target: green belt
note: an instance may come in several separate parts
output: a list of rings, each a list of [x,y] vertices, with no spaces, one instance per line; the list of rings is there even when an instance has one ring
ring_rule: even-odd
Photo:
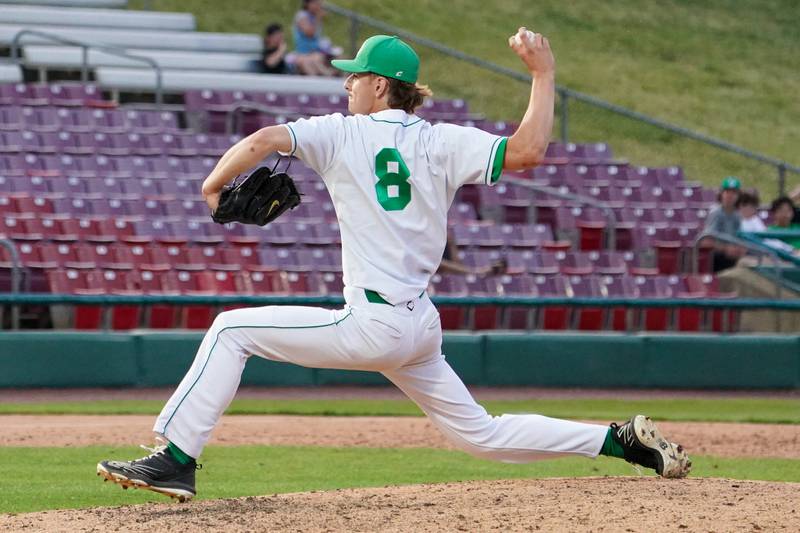
[[[384,299],[376,292],[368,289],[364,289],[365,295],[368,302],[373,303],[389,305],[393,305],[388,302]],[[425,290],[419,296],[420,299],[425,293]]]
[[[381,297],[377,292],[367,289],[364,290],[368,302],[381,304],[392,305]]]

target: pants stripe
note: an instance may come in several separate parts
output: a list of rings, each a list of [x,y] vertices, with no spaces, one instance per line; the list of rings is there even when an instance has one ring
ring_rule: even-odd
[[[211,348],[200,372],[195,380],[175,408],[164,426],[162,432],[166,432],[166,430],[179,408],[202,376],[210,360],[216,345],[222,333],[228,330],[247,328],[258,329],[312,329],[333,326],[337,325],[351,316],[353,310],[349,310],[348,314],[340,319],[330,323],[310,326],[274,326],[270,325],[264,326],[231,326],[223,328],[216,335],[215,340]]]

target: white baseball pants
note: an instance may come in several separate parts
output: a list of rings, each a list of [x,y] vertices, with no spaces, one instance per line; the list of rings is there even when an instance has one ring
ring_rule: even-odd
[[[538,415],[514,415],[490,416],[473,398],[441,353],[442,332],[438,312],[425,294],[416,300],[394,306],[368,302],[362,289],[345,288],[345,309],[333,310],[311,307],[277,306],[233,310],[221,313],[205,336],[190,369],[158,417],[154,429],[190,456],[199,457],[220,417],[235,396],[246,361],[252,355],[308,367],[374,371],[381,372],[415,402],[453,444],[475,456],[511,463],[520,463],[572,454],[594,457],[598,455],[608,431],[608,427],[549,418]]]

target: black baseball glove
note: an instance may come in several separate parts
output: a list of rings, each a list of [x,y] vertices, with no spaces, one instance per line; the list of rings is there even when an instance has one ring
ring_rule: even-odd
[[[218,206],[212,214],[212,218],[216,223],[225,224],[231,222],[237,222],[262,226],[272,221],[289,209],[293,208],[300,204],[300,196],[291,177],[284,173],[273,174],[268,167],[261,167],[253,171],[244,181],[222,189]]]

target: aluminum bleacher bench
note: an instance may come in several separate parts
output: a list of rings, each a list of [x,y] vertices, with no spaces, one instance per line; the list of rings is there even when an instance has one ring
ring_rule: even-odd
[[[163,89],[165,93],[181,93],[188,90],[199,89],[234,90],[245,88],[249,91],[270,91],[280,93],[330,94],[342,93],[343,80],[339,78],[332,78],[309,76],[257,74],[249,73],[227,73],[223,76],[209,71],[163,70]],[[100,67],[95,70],[96,84],[105,89],[124,92],[126,91],[139,92],[155,91],[155,72],[141,69],[104,67]]]
[[[160,66],[165,69],[192,70],[207,70],[221,72],[257,72],[260,55],[252,54],[215,53],[180,51],[160,51],[136,49],[126,49],[128,53],[153,59]],[[32,45],[23,47],[24,66],[42,71],[50,69],[63,70],[78,70],[82,67],[83,55],[80,47],[64,47],[60,48],[51,46]],[[89,49],[88,54],[88,64],[90,68],[101,67],[152,68],[146,63],[94,49]]]
[[[186,50],[208,52],[243,53],[260,54],[264,48],[261,36],[252,34],[190,32],[168,31],[150,31],[126,29],[107,29],[60,26],[49,26],[40,28],[35,25],[0,24],[0,46],[9,46],[17,34],[24,29],[43,31],[57,36],[75,41],[129,48],[141,48],[165,50]],[[22,45],[35,44],[57,45],[54,41],[32,35],[22,37]]]
[[[14,64],[6,64],[0,63],[0,83],[17,83],[22,82],[22,76],[20,68]]]
[[[196,27],[194,16],[189,13],[175,13],[110,9],[78,8],[73,7],[0,5],[0,21],[6,24],[16,24],[42,26],[42,30],[46,31],[46,26],[69,26],[111,28],[122,28],[152,30],[194,31]]]
[[[35,5],[59,6],[72,7],[85,7],[108,8],[125,8],[127,5],[127,0],[0,0],[0,4]]]

